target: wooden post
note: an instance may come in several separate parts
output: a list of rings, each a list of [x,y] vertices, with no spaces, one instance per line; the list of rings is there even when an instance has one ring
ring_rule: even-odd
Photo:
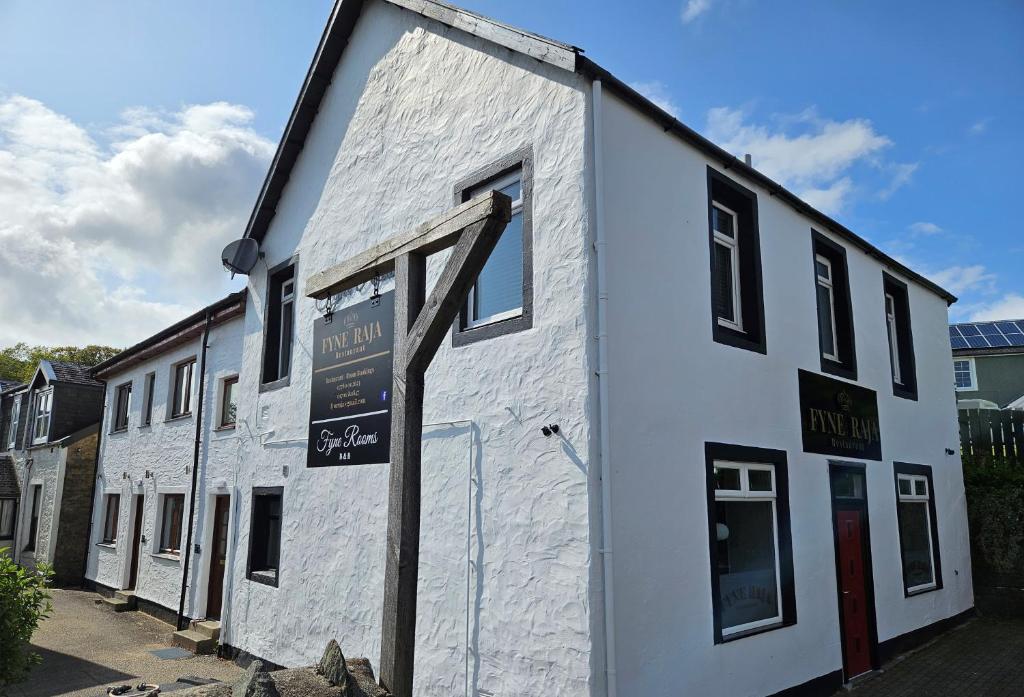
[[[494,190],[468,202],[411,231],[398,235],[343,263],[310,277],[306,286],[307,297],[324,298],[371,278],[377,272],[395,269],[395,327],[386,568],[379,681],[395,697],[412,697],[420,522],[421,449],[425,371],[458,314],[472,286],[511,217],[511,198]],[[455,245],[429,297],[426,297],[426,255]]]

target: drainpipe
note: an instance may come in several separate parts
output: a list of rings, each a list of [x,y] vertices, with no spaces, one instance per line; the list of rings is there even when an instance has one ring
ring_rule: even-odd
[[[196,498],[201,441],[203,408],[205,399],[204,394],[207,347],[212,317],[209,307],[206,313],[201,352],[197,401],[194,452],[188,524],[184,554],[184,563],[176,627],[179,631],[183,629],[184,608],[190,567],[190,561],[192,549],[193,525],[195,516]]]
[[[608,368],[607,303],[606,253],[607,243],[604,224],[603,197],[604,178],[603,174],[602,83],[599,79],[592,82],[593,125],[592,132],[594,147],[595,223],[595,244],[597,271],[598,387],[602,506],[602,544],[604,607],[606,688],[607,697],[617,697],[615,635],[614,590],[614,573],[612,551],[612,481],[610,457]]]

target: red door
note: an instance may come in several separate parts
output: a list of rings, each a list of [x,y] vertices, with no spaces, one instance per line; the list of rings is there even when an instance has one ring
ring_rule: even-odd
[[[842,600],[842,630],[844,642],[844,667],[847,680],[872,669],[871,663],[865,580],[865,568],[862,541],[862,513],[858,510],[840,510],[836,512],[839,556],[839,589]]]

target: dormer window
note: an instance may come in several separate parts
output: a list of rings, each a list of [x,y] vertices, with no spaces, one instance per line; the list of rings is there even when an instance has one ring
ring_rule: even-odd
[[[33,444],[45,443],[48,439],[52,408],[53,388],[49,387],[37,391],[35,394],[35,406],[33,424]]]

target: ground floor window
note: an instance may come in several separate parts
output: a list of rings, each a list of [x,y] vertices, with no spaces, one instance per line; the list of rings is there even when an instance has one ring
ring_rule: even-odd
[[[13,498],[0,499],[0,538],[8,539],[14,536],[17,507],[17,500]]]
[[[36,547],[38,532],[38,527],[40,512],[42,484],[36,484],[31,487],[31,512],[28,539],[23,551],[34,551]]]
[[[103,538],[102,542],[106,544],[115,544],[117,539],[117,533],[120,505],[120,494],[107,494],[105,497],[105,513],[103,533]]]
[[[169,554],[180,554],[181,543],[182,522],[185,494],[167,494],[163,496],[161,521],[162,519],[159,552]]]
[[[942,587],[939,564],[939,549],[931,468],[927,466],[902,463],[894,463],[896,485],[898,522],[905,593],[909,595]]]
[[[253,489],[249,555],[247,577],[252,580],[269,585],[277,586],[279,579],[280,549],[283,487],[258,487]]]
[[[707,464],[710,546],[715,636],[716,643],[761,631],[796,623],[785,452],[723,444],[709,443],[706,448]]]

